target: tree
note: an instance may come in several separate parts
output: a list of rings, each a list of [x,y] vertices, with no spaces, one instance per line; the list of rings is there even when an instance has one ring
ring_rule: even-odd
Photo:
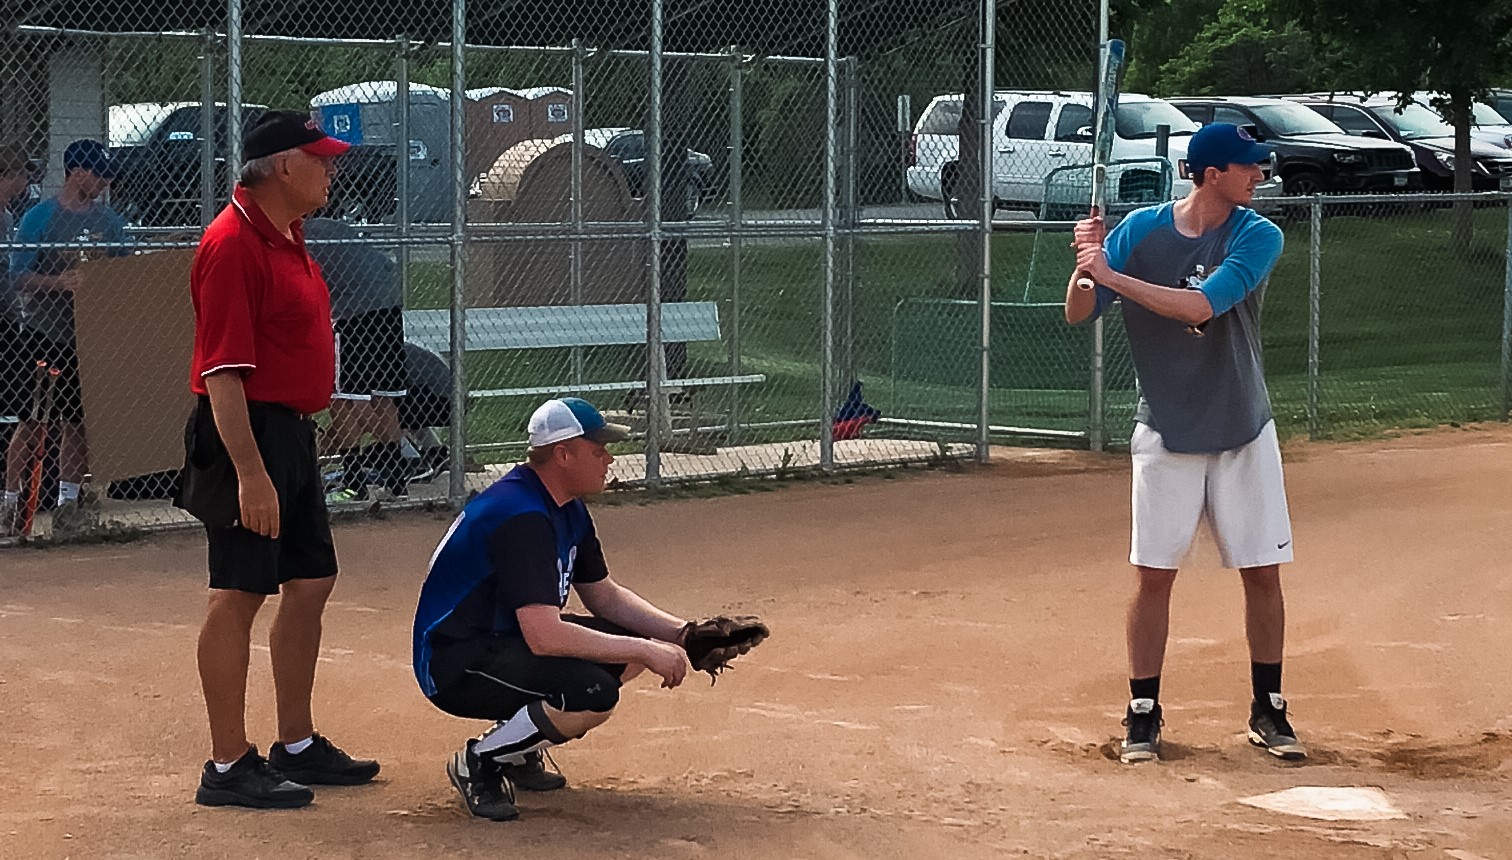
[[[1341,84],[1373,91],[1395,91],[1404,105],[1415,92],[1426,90],[1439,92],[1433,103],[1455,130],[1455,192],[1471,191],[1472,158],[1470,145],[1471,105],[1512,68],[1512,0],[1354,0],[1347,4],[1326,0],[1264,0],[1275,14],[1295,16],[1314,33],[1325,33],[1340,53],[1335,67]],[[1473,234],[1470,205],[1459,204],[1453,234],[1456,245],[1467,246]]]
[[[1313,90],[1329,77],[1325,43],[1293,21],[1274,25],[1254,0],[1230,0],[1179,52],[1160,66],[1158,84],[1153,88],[1158,94],[1257,95]]]

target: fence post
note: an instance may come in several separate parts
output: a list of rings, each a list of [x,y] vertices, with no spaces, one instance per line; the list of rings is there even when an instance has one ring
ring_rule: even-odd
[[[396,259],[401,285],[401,294],[407,304],[410,298],[410,248],[407,241],[410,234],[410,125],[409,108],[410,90],[409,41],[406,35],[396,37],[396,55],[395,64],[397,121],[396,126],[397,143],[395,152],[396,188],[396,206],[395,215],[400,242],[396,250]]]
[[[1504,201],[1508,211],[1506,243],[1504,264],[1503,320],[1501,342],[1501,420],[1507,421],[1512,410],[1512,195],[1508,195]]]
[[[585,50],[581,39],[572,39],[571,85],[573,91],[572,106],[572,142],[570,172],[570,192],[572,231],[573,236],[570,255],[570,279],[571,301],[574,306],[583,304],[584,243],[582,237],[584,229],[583,194],[583,154],[585,127],[586,85],[585,76]],[[570,354],[572,379],[575,384],[582,384],[584,375],[584,357],[582,348],[574,346]]]
[[[855,360],[855,229],[860,220],[858,179],[859,161],[859,64],[855,55],[844,59],[845,84],[841,112],[844,129],[844,142],[841,148],[843,171],[840,175],[839,226],[846,231],[842,241],[840,281],[842,287],[843,329],[840,333],[842,345],[839,377],[847,387],[859,377]]]
[[[983,0],[980,4],[981,23],[979,60],[980,90],[982,102],[978,115],[980,142],[980,239],[981,247],[979,304],[980,308],[980,370],[976,459],[984,463],[989,459],[992,258],[992,227],[995,191],[994,144],[992,137],[995,78],[995,34],[996,0]]]
[[[741,234],[743,221],[743,92],[744,86],[743,59],[738,46],[731,45],[731,53],[729,125],[730,146],[729,165],[731,280],[730,335],[729,350],[731,375],[742,374],[741,332],[741,286],[743,243]],[[729,444],[737,444],[736,437],[739,429],[740,401],[740,385],[730,385],[730,413],[728,423]]]
[[[1309,437],[1315,439],[1319,436],[1321,427],[1319,413],[1319,371],[1321,316],[1320,309],[1321,277],[1321,243],[1322,195],[1313,195],[1310,214],[1308,344],[1307,397],[1307,412]]]
[[[216,183],[215,170],[215,116],[214,57],[215,35],[213,28],[206,28],[201,31],[200,77],[201,81],[200,139],[200,217],[199,222],[202,230],[208,226],[215,216]]]
[[[662,129],[664,0],[652,0],[649,63],[650,80],[649,113],[646,135],[648,180],[645,198],[648,216],[650,271],[647,304],[647,432],[645,458],[646,482],[652,487],[660,484],[663,413],[670,408],[663,398],[662,382],[665,377],[666,359],[661,326],[661,298],[663,267],[662,252],[662,204],[663,198]]]
[[[837,207],[839,94],[838,89],[838,0],[827,0],[827,11],[825,49],[826,113],[822,225],[823,233],[823,285],[821,377],[820,468],[827,471],[834,469],[834,357],[835,337],[834,302],[836,271],[836,225]]]
[[[242,164],[242,68],[242,0],[228,0],[226,37],[227,47],[227,96],[226,100],[227,146],[226,168],[227,172],[227,195],[233,195]]]
[[[465,132],[465,88],[466,0],[452,0],[452,23],[450,115],[451,134],[450,161],[452,188],[452,219],[450,239],[450,256],[452,271],[450,290],[450,361],[452,377],[452,410],[450,432],[450,471],[448,498],[454,508],[460,508],[466,498],[466,383],[464,360],[466,350],[465,271],[466,255],[465,238],[468,185],[464,162]]]

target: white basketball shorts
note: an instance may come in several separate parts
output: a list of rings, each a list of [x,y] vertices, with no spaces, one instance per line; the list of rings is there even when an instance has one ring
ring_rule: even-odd
[[[1166,449],[1159,431],[1137,422],[1130,443],[1133,464],[1131,564],[1175,571],[1186,557],[1200,521],[1206,519],[1224,567],[1237,569],[1292,562],[1293,557],[1292,534],[1284,486],[1281,456],[1275,426],[1271,420],[1256,438],[1241,447],[1214,454],[1173,453]]]

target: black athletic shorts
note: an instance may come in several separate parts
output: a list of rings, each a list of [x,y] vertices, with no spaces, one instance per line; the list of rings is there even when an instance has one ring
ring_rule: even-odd
[[[236,524],[239,487],[234,469],[215,426],[209,399],[201,396],[186,428],[186,467],[175,503],[206,523],[210,587],[262,594],[276,594],[283,583],[295,579],[319,579],[337,575],[337,562],[316,453],[315,425],[311,418],[279,404],[248,402],[249,421],[266,469],[277,493],[280,509],[280,536],[276,539],[266,538]]]
[[[577,658],[536,656],[520,634],[506,637],[489,637],[435,643],[430,662],[431,677],[437,681],[438,691],[429,700],[441,710],[459,717],[492,720],[507,719],[532,702],[542,701],[558,710],[608,712],[617,704],[625,664],[603,664]],[[563,614],[562,620],[614,635],[635,635],[612,623],[592,616]]]
[[[24,415],[29,405],[34,378],[31,371],[34,364],[28,365],[25,354],[24,328],[17,322],[0,316],[0,420],[14,419]],[[0,282],[0,290],[5,287]]]
[[[12,376],[10,396],[19,395],[17,415],[24,418],[30,410],[35,384],[34,370],[38,361],[46,362],[50,368],[56,368],[61,372],[53,386],[53,419],[69,423],[80,423],[85,420],[78,369],[78,357],[74,343],[56,340],[22,327],[17,347],[8,359],[20,378]],[[21,391],[13,391],[18,384]]]
[[[337,361],[336,393],[339,397],[364,398],[375,396],[397,398],[406,395],[408,379],[404,350],[403,312],[399,307],[366,312],[350,318],[337,320],[334,325]]]

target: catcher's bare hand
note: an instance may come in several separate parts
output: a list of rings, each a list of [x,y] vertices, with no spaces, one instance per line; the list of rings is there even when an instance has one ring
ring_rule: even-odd
[[[280,515],[278,498],[270,478],[264,469],[238,478],[240,519],[239,524],[250,531],[271,539],[278,539],[280,531]]]
[[[649,670],[662,678],[662,688],[674,688],[681,684],[686,677],[689,667],[688,658],[683,649],[670,643],[646,640],[647,653],[642,661]]]

